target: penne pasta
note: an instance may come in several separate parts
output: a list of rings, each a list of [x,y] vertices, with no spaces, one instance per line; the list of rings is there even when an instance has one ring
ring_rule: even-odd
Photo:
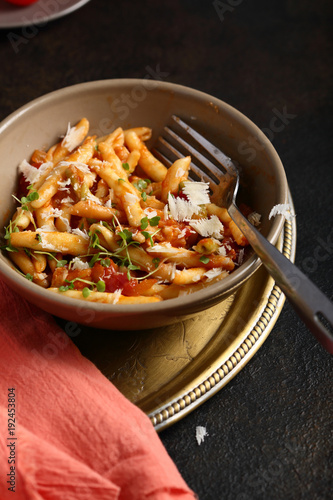
[[[180,184],[186,180],[187,180],[191,162],[191,158],[189,156],[175,161],[168,170],[166,175],[162,182],[161,189],[161,198],[162,202],[167,203],[169,194],[176,195],[180,188]]]
[[[242,260],[247,240],[231,219],[226,209],[211,202],[208,183],[188,181],[191,163],[190,156],[176,160],[168,169],[154,157],[145,144],[153,135],[149,127],[137,127],[125,130],[119,127],[105,137],[89,136],[89,121],[84,117],[73,127],[69,127],[64,137],[46,151],[36,149],[29,162],[24,162],[22,173],[30,183],[26,195],[19,199],[17,208],[5,231],[5,249],[19,272],[39,286],[66,297],[108,304],[135,304],[154,303],[198,291],[228,276]]]
[[[157,181],[163,181],[167,173],[167,169],[159,160],[155,158],[134,130],[129,130],[125,132],[125,143],[130,151],[138,150],[140,154],[139,165],[152,180]]]
[[[45,232],[26,231],[22,232],[16,232],[11,234],[11,243],[13,247],[22,248],[28,248],[34,250],[44,250],[54,252],[60,252],[64,254],[69,254],[75,256],[81,255],[87,253],[89,249],[89,242],[87,238],[73,234],[60,232]]]

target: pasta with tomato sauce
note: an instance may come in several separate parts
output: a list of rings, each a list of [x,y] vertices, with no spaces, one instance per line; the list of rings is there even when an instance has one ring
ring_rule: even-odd
[[[17,203],[16,211],[5,229],[5,250],[21,274],[38,285],[52,292],[89,301],[125,304],[156,302],[198,290],[226,277],[240,264],[248,242],[231,219],[226,209],[211,202],[209,183],[189,180],[191,161],[189,156],[177,160],[168,168],[159,161],[146,146],[152,131],[147,126],[124,130],[119,127],[105,137],[89,136],[89,121],[85,117],[73,127],[69,127],[64,137],[47,150],[35,150],[29,162],[24,159],[19,167],[20,174],[18,192],[14,197]],[[245,208],[246,216],[252,211]]]

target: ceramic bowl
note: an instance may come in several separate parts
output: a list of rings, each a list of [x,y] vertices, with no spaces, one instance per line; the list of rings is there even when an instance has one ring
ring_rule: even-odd
[[[273,205],[287,202],[288,189],[284,168],[273,146],[261,130],[243,114],[224,102],[202,92],[178,85],[160,81],[128,79],[117,79],[83,83],[55,91],[37,99],[20,108],[0,124],[0,166],[1,184],[0,223],[2,228],[7,223],[15,208],[11,195],[16,189],[18,174],[17,167],[23,159],[29,159],[34,149],[51,146],[66,131],[68,123],[74,124],[84,116],[90,121],[91,132],[103,136],[119,126],[126,128],[144,125],[154,129],[150,145],[154,143],[173,113],[178,115],[197,129],[241,165],[241,175],[244,201],[262,216],[261,232],[275,245],[285,220],[280,215],[269,221],[268,216]],[[5,282],[20,295],[50,313],[68,320],[110,330],[132,330],[152,328],[173,323],[186,318],[214,305],[238,289],[260,267],[260,261],[253,252],[241,266],[225,279],[197,292],[157,303],[134,305],[112,305],[88,302],[69,298],[49,292],[19,275],[5,255],[0,256],[0,273]]]

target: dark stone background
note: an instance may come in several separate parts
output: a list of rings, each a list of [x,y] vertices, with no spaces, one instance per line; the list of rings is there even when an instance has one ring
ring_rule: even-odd
[[[269,128],[276,109],[295,115],[284,128],[271,138],[284,164],[296,210],[298,234],[296,263],[329,297],[333,296],[332,271],[333,255],[332,198],[333,185],[332,160],[332,2],[321,0],[226,0],[222,2],[198,0],[130,1],[92,0],[78,11],[40,27],[0,31],[0,119],[36,97],[62,87],[81,82],[105,78],[144,77],[151,68],[167,74],[165,79],[207,92],[229,103],[244,113],[261,128]],[[248,365],[220,392],[180,422],[161,433],[161,439],[185,479],[201,500],[230,499],[328,499],[332,490],[332,363],[330,357],[315,341],[287,303],[270,336]],[[206,426],[209,435],[199,448],[195,438],[196,425]],[[16,51],[10,41],[13,33],[22,38]]]

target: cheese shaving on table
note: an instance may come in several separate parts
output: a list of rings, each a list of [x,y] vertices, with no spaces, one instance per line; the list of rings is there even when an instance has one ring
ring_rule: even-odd
[[[212,236],[217,239],[223,239],[224,226],[223,225],[217,216],[213,215],[208,219],[208,218],[195,219],[190,221],[189,225],[198,232],[201,236],[206,237]]]
[[[188,200],[195,205],[199,205],[206,204],[210,203],[209,188],[209,183],[201,182],[194,182],[186,181],[182,189],[183,193],[187,196]]]
[[[196,439],[199,446],[202,442],[204,442],[205,437],[209,435],[206,429],[206,427],[201,426],[197,426],[196,429]]]
[[[296,215],[292,213],[292,208],[290,204],[278,204],[274,206],[273,207],[269,215],[269,220],[273,217],[279,214],[279,215],[283,215],[288,221],[292,220],[294,216]]]

